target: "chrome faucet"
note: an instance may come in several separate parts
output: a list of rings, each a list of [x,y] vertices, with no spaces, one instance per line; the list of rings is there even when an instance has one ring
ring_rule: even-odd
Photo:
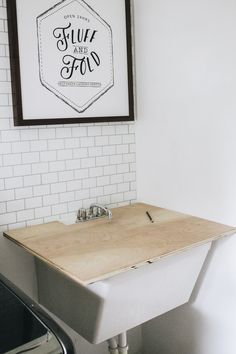
[[[93,203],[95,204],[91,204],[89,210],[91,215],[93,215],[97,217],[98,217],[102,216],[107,215],[110,220],[112,218],[112,214],[111,210],[107,208],[107,207],[100,204]]]
[[[77,215],[76,223],[81,222],[87,221],[100,218],[106,216],[108,216],[109,220],[112,218],[112,214],[111,210],[107,208],[107,207],[100,204],[94,203],[90,205],[89,209],[86,209],[82,208],[78,210]]]

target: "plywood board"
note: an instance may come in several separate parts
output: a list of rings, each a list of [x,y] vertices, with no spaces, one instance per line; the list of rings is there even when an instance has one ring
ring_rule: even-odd
[[[5,232],[4,236],[15,242],[50,265],[59,269],[78,282],[85,285],[114,275],[135,267],[139,267],[147,262],[154,262],[161,258],[216,239],[235,233],[236,229],[232,227],[153,206],[141,203],[113,209],[113,217],[110,221],[108,218],[70,225],[65,225],[59,222],[54,222]],[[154,221],[152,223],[146,214],[147,210]]]

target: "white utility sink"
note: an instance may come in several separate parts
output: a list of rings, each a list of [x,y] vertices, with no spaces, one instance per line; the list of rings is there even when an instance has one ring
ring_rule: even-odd
[[[111,338],[187,302],[190,296],[212,241],[224,236],[235,234],[235,228],[142,203],[137,203],[129,206],[112,209],[113,218],[84,222],[72,225],[66,225],[59,222],[55,222],[4,232],[5,236],[22,247],[35,256],[38,287],[38,297],[40,303],[70,326],[91,343],[99,343]]]
[[[36,265],[38,284],[39,302],[56,315],[82,336],[90,342],[96,344],[128,330],[187,302],[190,296],[206,256],[211,244],[209,243],[166,257],[153,263],[147,264],[137,269],[132,269],[124,273],[84,286],[79,284],[41,260],[36,259]]]

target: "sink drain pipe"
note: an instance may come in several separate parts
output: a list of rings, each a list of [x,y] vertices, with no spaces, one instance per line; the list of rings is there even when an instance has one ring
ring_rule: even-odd
[[[125,332],[118,335],[118,344],[115,337],[108,340],[109,347],[108,349],[110,353],[111,354],[128,354],[127,333]]]

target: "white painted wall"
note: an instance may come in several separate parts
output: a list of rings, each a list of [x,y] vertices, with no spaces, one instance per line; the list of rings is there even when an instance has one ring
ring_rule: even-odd
[[[138,199],[159,205],[236,226],[236,165],[235,161],[236,141],[235,137],[236,125],[236,2],[231,0],[135,0],[135,22],[138,118],[137,127],[137,161]],[[191,303],[156,320],[143,327],[145,353],[160,354],[235,354],[235,339],[236,297],[235,264],[236,240],[234,236],[218,243],[201,279]]]

